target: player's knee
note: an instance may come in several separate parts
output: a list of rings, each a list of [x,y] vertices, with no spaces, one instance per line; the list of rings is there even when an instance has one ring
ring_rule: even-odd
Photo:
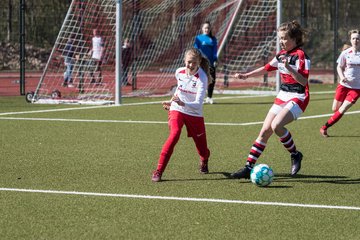
[[[262,131],[260,133],[260,139],[267,139],[272,135],[273,131],[273,130],[272,128],[268,128],[266,129],[262,129]]]
[[[279,132],[281,128],[282,130],[283,126],[284,125],[282,125],[278,122],[274,121],[273,123],[272,121],[271,128],[273,132]]]
[[[169,139],[178,140],[180,138],[181,130],[177,129],[171,129],[171,131],[169,135]]]

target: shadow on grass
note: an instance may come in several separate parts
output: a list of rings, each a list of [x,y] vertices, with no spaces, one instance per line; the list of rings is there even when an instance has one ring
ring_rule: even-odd
[[[289,182],[312,183],[320,183],[343,184],[360,184],[360,178],[351,179],[345,176],[338,176],[316,175],[309,175],[297,174],[296,176],[292,176],[287,173],[279,173],[274,176],[274,182],[280,182],[284,183]],[[227,172],[210,172],[209,174],[205,174],[202,176],[211,175],[222,175],[222,177],[213,178],[203,177],[205,178],[171,179],[162,179],[163,182],[176,182],[197,181],[210,181],[229,180],[238,181],[244,184],[251,184],[251,181],[248,179],[235,179],[231,177],[231,173]],[[279,189],[286,188],[292,188],[292,186],[278,186],[271,185],[265,187],[268,188]]]
[[[352,179],[348,177],[344,176],[337,176],[317,175],[308,175],[298,174],[295,176],[290,176],[289,174],[285,173],[278,173],[280,174],[275,174],[275,176],[274,180],[277,182],[292,182],[313,183],[322,183],[343,184],[360,184],[360,178],[356,178]]]
[[[185,181],[201,181],[222,180],[231,180],[231,178],[227,177],[219,177],[217,178],[202,178],[184,179],[162,179],[163,182],[170,181],[168,182],[180,181],[178,182]],[[210,172],[207,174],[203,174],[198,176],[216,175],[220,175],[225,176],[225,174],[229,174],[230,176],[230,173],[222,172]]]

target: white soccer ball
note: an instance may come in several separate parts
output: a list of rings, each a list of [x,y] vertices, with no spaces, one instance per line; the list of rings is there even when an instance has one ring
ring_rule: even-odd
[[[255,165],[251,171],[250,175],[251,181],[255,184],[260,187],[264,187],[269,185],[273,180],[274,175],[273,171],[268,165],[264,164],[257,164],[259,165]]]

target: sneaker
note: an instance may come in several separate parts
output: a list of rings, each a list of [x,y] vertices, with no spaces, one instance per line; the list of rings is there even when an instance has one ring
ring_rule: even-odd
[[[200,165],[199,170],[201,174],[207,174],[209,173],[208,166],[208,162],[206,161],[200,161]]]
[[[205,99],[205,103],[212,104],[214,103],[213,99],[209,97],[208,97]]]
[[[153,182],[160,182],[161,180],[162,174],[163,173],[158,170],[157,170],[153,172],[152,179]]]
[[[238,171],[231,174],[230,175],[231,178],[238,179],[250,179],[250,173],[252,168],[248,166],[246,166],[243,168],[238,170]]]
[[[296,175],[301,168],[301,163],[303,156],[304,155],[300,152],[298,151],[295,153],[291,153],[291,175],[294,176]]]
[[[215,103],[214,102],[212,98],[208,97],[206,97],[206,100],[205,98],[204,103],[211,104]]]
[[[320,134],[324,137],[326,138],[330,136],[327,134],[327,129],[320,128]]]

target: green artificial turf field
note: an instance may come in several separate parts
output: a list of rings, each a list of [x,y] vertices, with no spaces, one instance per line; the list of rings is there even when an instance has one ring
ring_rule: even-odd
[[[289,177],[290,157],[276,136],[272,136],[265,151],[258,162],[270,165],[275,173],[274,183],[265,188],[258,187],[248,181],[228,179],[223,174],[234,171],[243,166],[251,146],[261,128],[261,124],[275,97],[215,96],[216,104],[204,106],[208,143],[212,154],[209,163],[210,174],[202,175],[198,173],[198,157],[192,139],[186,137],[186,128],[183,133],[160,183],[151,183],[151,173],[156,167],[159,154],[168,133],[167,116],[160,104],[134,104],[164,100],[156,98],[133,99],[125,97],[123,106],[104,107],[27,104],[23,97],[0,97],[0,127],[1,131],[0,166],[0,239],[355,239],[360,239],[360,164],[359,157],[360,135],[360,104],[355,104],[343,118],[329,130],[330,138],[324,139],[319,133],[319,128],[330,117],[333,93],[320,93],[334,88],[312,86],[313,93],[307,110],[299,120],[288,125],[298,149],[304,154],[302,169],[296,177]]]

